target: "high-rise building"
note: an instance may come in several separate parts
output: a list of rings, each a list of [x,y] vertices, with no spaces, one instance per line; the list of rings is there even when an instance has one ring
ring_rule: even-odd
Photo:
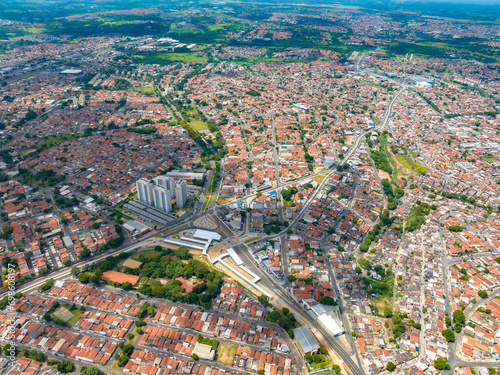
[[[179,181],[177,184],[175,189],[176,193],[176,204],[178,208],[183,208],[187,200],[187,185],[186,181]]]
[[[171,200],[171,196],[170,191],[166,188],[162,186],[154,186],[153,190],[154,202],[154,206],[159,210],[168,213],[172,210]]]
[[[172,198],[175,198],[175,182],[173,178],[162,175],[155,177],[156,186],[157,185],[162,186],[168,189],[170,192]]]
[[[138,200],[143,203],[147,205],[153,205],[154,201],[153,192],[153,187],[154,185],[145,179],[141,179],[136,182],[136,183],[138,195]]]

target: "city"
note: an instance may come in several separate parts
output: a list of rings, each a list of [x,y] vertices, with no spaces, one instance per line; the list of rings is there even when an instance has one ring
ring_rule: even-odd
[[[390,375],[500,375],[500,22],[498,5],[420,5],[411,3],[389,10],[366,1],[355,5],[221,2],[179,4],[148,1],[140,5],[121,2],[57,3],[53,6],[10,1],[0,6],[0,257],[3,280],[0,295],[0,373],[10,375],[113,374]]]

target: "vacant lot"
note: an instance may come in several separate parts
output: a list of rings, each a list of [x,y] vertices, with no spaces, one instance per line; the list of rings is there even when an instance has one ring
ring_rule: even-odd
[[[216,361],[227,365],[230,366],[233,364],[234,357],[236,353],[237,347],[237,346],[225,343],[221,343],[218,348],[217,350],[216,357]]]
[[[190,126],[194,129],[192,130],[201,131],[208,130],[208,125],[204,122],[200,120],[194,120],[189,122]]]
[[[397,155],[397,160],[405,167],[417,173],[423,173],[428,170],[427,168],[419,164],[412,159],[408,156],[404,155],[399,155],[398,157]]]
[[[54,316],[63,321],[66,322],[72,318],[73,317],[73,313],[72,313],[64,307],[60,307],[58,310],[53,313]]]

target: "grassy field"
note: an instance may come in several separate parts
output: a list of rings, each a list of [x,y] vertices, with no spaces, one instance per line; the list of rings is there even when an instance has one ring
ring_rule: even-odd
[[[29,33],[34,34],[38,34],[43,33],[49,30],[45,28],[30,27],[32,28],[25,28],[25,30]]]
[[[44,148],[49,148],[55,146],[56,146],[62,143],[80,138],[82,136],[79,134],[62,134],[64,135],[51,136],[47,137],[44,141],[44,143],[39,147]]]
[[[329,370],[329,371],[320,372],[315,374],[316,375],[337,375],[337,372],[333,370]]]
[[[26,149],[20,150],[20,154],[23,156],[25,156],[37,150],[33,148],[29,148],[31,149]]]
[[[220,196],[217,200],[217,204],[219,205],[223,205],[229,201],[231,199],[228,197],[224,197]]]
[[[206,195],[204,203],[202,208],[203,210],[208,209],[208,208],[213,201],[215,197],[215,194],[210,194]]]
[[[136,91],[145,95],[149,95],[153,94],[153,91],[151,87],[142,87],[138,88],[134,88],[130,90]]]
[[[211,31],[215,31],[223,29],[224,27],[229,25],[231,24],[218,24],[216,25],[212,25],[208,26],[208,30]]]
[[[149,259],[154,257],[154,256],[158,254],[155,250],[151,249],[147,250],[146,250],[135,253],[131,256],[131,258],[137,260],[141,254],[142,255]]]
[[[52,318],[57,318],[67,323],[68,325],[73,326],[79,319],[84,312],[85,311],[78,310],[70,311],[64,307],[60,307],[56,312],[51,314]],[[66,315],[72,316],[68,319],[63,317]],[[65,314],[60,314],[63,310]]]
[[[423,173],[428,170],[427,168],[419,164],[412,159],[408,156],[404,155],[401,155],[397,156],[397,159],[402,165],[416,173]]]
[[[183,225],[183,226],[175,228],[176,229],[170,229],[166,231],[162,232],[163,233],[159,236],[161,237],[173,232],[176,230],[185,228],[189,225]]]
[[[317,363],[316,362],[310,363],[310,366],[315,370],[316,370],[327,367],[330,363],[329,359],[325,357],[325,361]]]
[[[379,296],[370,298],[370,300],[375,308],[377,310],[379,314],[383,314],[385,308],[387,307],[391,307],[392,303],[392,302],[391,298],[384,296]]]
[[[253,237],[249,239],[244,241],[245,244],[247,244],[255,241],[260,239],[260,237]]]
[[[68,320],[67,323],[72,326],[76,323],[84,312],[80,310],[78,310],[74,313],[73,317]]]
[[[237,347],[237,346],[226,343],[221,343],[217,349],[216,357],[216,361],[224,364],[230,366],[232,366],[234,357],[236,353]]]
[[[193,130],[200,131],[208,130],[208,127],[206,123],[201,120],[192,120],[194,121],[190,121],[189,124],[192,128]]]
[[[204,56],[196,56],[192,54],[188,53],[155,53],[157,54],[145,55],[146,56],[134,55],[133,58],[134,60],[138,60],[138,62],[151,63],[158,63],[174,61],[186,62],[199,63],[204,63],[208,59]]]
[[[311,178],[319,184],[321,184],[321,182],[326,178],[326,174],[321,174],[323,175],[319,175]]]
[[[485,158],[484,156],[484,160],[489,163],[495,163],[497,160],[494,158],[490,156],[486,156]]]

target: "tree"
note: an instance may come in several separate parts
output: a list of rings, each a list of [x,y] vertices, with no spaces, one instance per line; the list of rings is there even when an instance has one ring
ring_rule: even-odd
[[[92,276],[91,276],[89,280],[94,284],[98,284],[100,281],[102,277],[102,272],[100,270],[96,270]]]
[[[124,367],[127,363],[129,359],[127,356],[122,355],[117,358],[117,363],[119,367]]]
[[[395,367],[396,367],[393,362],[389,361],[386,366],[386,369],[392,372],[393,370],[394,372]]]
[[[478,295],[482,298],[487,298],[488,296],[488,295],[487,291],[483,290],[480,290],[478,293]]]
[[[324,296],[320,301],[321,304],[325,305],[336,306],[337,304],[337,303],[333,298],[329,296]]]
[[[269,299],[270,298],[263,294],[259,296],[258,295],[258,299],[261,304],[265,306],[269,306],[270,304]]]
[[[68,360],[67,361],[63,361],[58,363],[57,366],[57,371],[61,372],[62,373],[67,373],[74,372],[76,369],[75,365]]]
[[[367,252],[367,251],[369,247],[369,246],[363,243],[363,245],[362,243],[359,247],[359,250],[362,252]]]
[[[455,324],[458,324],[463,326],[465,323],[465,315],[462,310],[455,310],[453,313],[453,320]]]
[[[88,283],[90,278],[89,274],[85,273],[81,273],[83,274],[80,274],[78,278],[79,282],[84,283],[84,284]]]
[[[9,235],[12,233],[13,229],[14,228],[10,225],[6,225],[8,226],[4,226],[2,229],[4,233],[4,234]]]
[[[362,269],[358,266],[356,266],[355,271],[358,275],[359,274],[362,272]]]
[[[87,368],[82,368],[80,372],[80,375],[100,375],[102,374],[100,370],[96,367],[92,367],[94,366]]]
[[[446,342],[454,342],[455,340],[455,336],[453,331],[449,329],[445,329],[447,330],[443,330],[442,333],[443,337],[448,341]]]
[[[71,270],[71,274],[72,276],[76,276],[78,273],[79,268],[76,266],[74,266]]]
[[[392,315],[392,309],[390,307],[386,307],[384,310],[384,315],[386,318],[390,318]]]
[[[193,353],[192,356],[193,360],[197,361],[199,358],[197,354]]]
[[[260,375],[265,375],[265,370],[263,369],[261,369],[257,371],[257,374]]]
[[[84,259],[85,258],[90,257],[91,253],[90,250],[86,249],[85,249],[81,251],[79,255],[80,259]]]
[[[450,369],[450,365],[447,362],[447,358],[437,358],[434,362],[434,366],[437,370],[441,370]]]
[[[12,349],[10,344],[6,344],[3,348],[4,354],[5,356],[9,356],[12,355],[17,356],[17,350],[15,346],[12,346]]]

